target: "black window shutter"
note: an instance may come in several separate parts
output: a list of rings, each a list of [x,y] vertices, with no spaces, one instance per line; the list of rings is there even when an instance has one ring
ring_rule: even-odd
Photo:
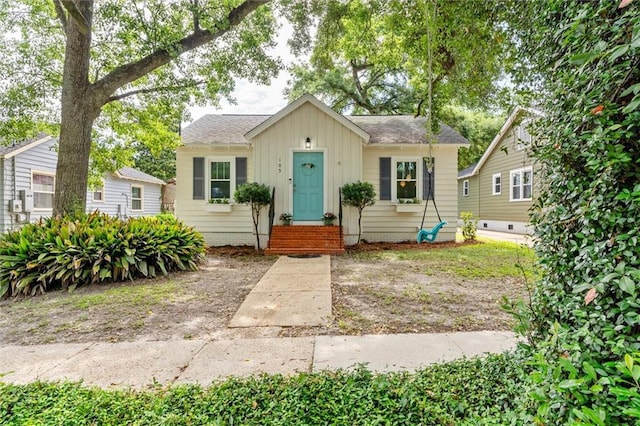
[[[391,157],[380,157],[380,200],[391,200],[391,185],[392,181],[391,176]]]
[[[429,172],[427,165],[427,159],[423,157],[423,199],[426,200],[429,195],[429,199],[434,200],[435,180],[435,163],[433,157],[431,160],[431,172]]]
[[[247,157],[236,157],[235,162],[236,186],[236,188],[243,184],[247,182]]]
[[[193,200],[205,200],[205,161],[204,157],[193,157]]]

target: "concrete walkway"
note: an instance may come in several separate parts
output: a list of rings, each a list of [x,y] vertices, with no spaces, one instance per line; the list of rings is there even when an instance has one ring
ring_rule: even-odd
[[[302,259],[281,256],[250,293],[230,323],[230,327],[256,327],[241,333],[224,333],[206,340],[144,341],[109,343],[56,344],[27,346],[5,346],[0,349],[0,381],[22,383],[38,380],[83,380],[85,384],[109,388],[131,388],[142,389],[158,384],[199,383],[203,385],[227,376],[246,376],[259,373],[278,374],[291,374],[324,370],[349,369],[363,363],[376,372],[414,370],[432,363],[479,355],[488,352],[500,352],[516,347],[516,339],[512,333],[487,331],[463,333],[343,336],[316,336],[291,338],[273,337],[246,338],[252,332],[277,334],[281,326],[308,326],[321,325],[331,317],[331,280],[329,256]],[[246,336],[241,338],[228,337],[235,335]]]
[[[501,241],[506,241],[515,243],[522,244],[532,247],[533,243],[532,236],[524,234],[509,233],[505,232],[491,231],[480,229],[476,231],[478,236]]]
[[[483,331],[464,333],[305,337],[220,340],[142,341],[113,343],[58,344],[25,346],[7,346],[0,348],[0,381],[15,383],[26,383],[34,381],[81,380],[87,385],[108,388],[128,388],[143,389],[155,385],[197,383],[207,385],[216,380],[230,376],[247,376],[260,373],[291,375],[300,372],[312,372],[326,370],[349,369],[365,362],[371,371],[413,371],[428,364],[492,352],[501,352],[515,347],[515,338],[511,333]]]
[[[244,301],[230,322],[229,327],[309,326],[320,326],[330,320],[332,311],[331,280],[330,256],[324,256],[300,258],[281,256],[254,287]]]

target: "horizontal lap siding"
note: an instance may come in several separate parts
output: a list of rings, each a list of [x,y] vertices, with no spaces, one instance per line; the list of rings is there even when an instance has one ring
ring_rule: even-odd
[[[364,160],[363,179],[373,184],[377,195],[376,204],[365,209],[363,213],[363,238],[373,241],[385,240],[390,241],[399,241],[415,239],[417,231],[421,224],[423,211],[407,213],[395,211],[395,205],[390,201],[379,200],[380,189],[379,174],[379,157],[414,157],[421,158],[428,155],[428,146],[410,147],[395,147],[391,146],[379,147],[370,146],[364,149]],[[435,199],[441,218],[450,224],[443,228],[438,235],[438,241],[455,240],[457,212],[457,146],[435,145],[433,149],[435,168]],[[428,205],[424,228],[430,228],[439,222],[432,201]]]
[[[470,212],[477,218],[479,215],[479,182],[478,175],[470,176],[470,177],[458,180],[458,208],[459,212],[458,217],[460,217],[460,213],[465,212]],[[463,180],[469,180],[469,195],[464,197],[463,193]]]
[[[478,175],[480,203],[479,217],[484,220],[529,222],[529,215],[528,211],[532,204],[532,201],[510,201],[510,171],[532,165],[533,161],[527,154],[527,150],[516,150],[515,126],[507,132],[500,143],[493,151],[482,167]],[[502,185],[501,195],[492,195],[493,173],[501,173]],[[534,185],[533,192],[535,197],[537,191]]]
[[[93,190],[89,189],[87,192],[87,211],[91,212],[98,210],[103,213],[113,216],[124,215],[131,217],[148,216],[160,213],[161,185],[143,182],[122,179],[112,176],[107,176],[104,182],[104,202],[93,201]],[[131,206],[131,186],[139,186],[143,187],[143,211],[132,211]]]
[[[253,151],[245,147],[188,147],[178,147],[176,154],[177,178],[175,209],[177,217],[203,234],[208,245],[245,244],[251,244],[255,242],[253,234],[253,224],[249,207],[242,205],[234,205],[231,212],[227,213],[204,211],[208,200],[193,200],[193,177],[192,170],[194,157],[230,156],[235,157],[247,157],[247,182],[254,182],[253,165]],[[260,222],[268,222],[267,209],[263,209]]]
[[[26,189],[32,189],[31,182],[32,171],[55,174],[57,163],[57,153],[54,149],[57,143],[54,139],[51,140],[29,149],[15,156],[15,183],[16,193],[13,195],[13,184],[8,193],[10,198],[18,198],[18,191]],[[31,214],[31,222],[34,222],[43,217],[51,217],[52,213],[52,209],[34,210]],[[8,209],[8,201],[3,208]],[[10,159],[4,161],[11,162],[14,160]],[[55,182],[57,185],[57,177]]]

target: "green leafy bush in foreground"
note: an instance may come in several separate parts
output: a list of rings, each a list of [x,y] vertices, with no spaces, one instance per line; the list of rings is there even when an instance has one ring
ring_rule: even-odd
[[[135,218],[124,221],[97,212],[80,218],[45,219],[38,223],[26,225],[20,230],[5,234],[0,241],[0,296],[43,293],[50,288],[74,288],[79,285],[109,281],[115,282],[140,277],[153,277],[174,270],[192,270],[197,268],[197,263],[203,259],[205,244],[201,235],[169,215]]]
[[[205,388],[195,385],[172,387],[151,392],[111,391],[83,387],[78,383],[35,383],[27,385],[0,384],[0,423],[43,425],[71,424],[78,425],[92,424],[181,425],[193,424],[242,425],[319,425],[323,424],[354,425],[368,424],[445,425],[529,424],[526,419],[518,419],[517,404],[522,393],[522,364],[514,355],[504,354],[481,359],[463,360],[431,366],[414,374],[402,373],[374,374],[363,368],[350,373],[344,371],[300,374],[290,377],[264,375],[244,379],[232,378]]]

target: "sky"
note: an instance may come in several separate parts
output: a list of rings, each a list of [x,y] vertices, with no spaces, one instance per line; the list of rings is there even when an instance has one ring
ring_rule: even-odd
[[[286,69],[282,69],[276,78],[273,78],[269,86],[261,85],[240,78],[236,83],[236,87],[231,96],[237,100],[237,105],[232,105],[223,100],[219,108],[211,107],[191,107],[190,111],[193,122],[205,114],[273,114],[285,107],[288,103],[283,94],[285,88],[291,76]],[[279,32],[276,47],[270,51],[273,56],[280,57],[286,67],[292,64],[296,59],[291,53],[287,45],[287,41],[292,34],[293,29],[289,23],[285,22]]]

